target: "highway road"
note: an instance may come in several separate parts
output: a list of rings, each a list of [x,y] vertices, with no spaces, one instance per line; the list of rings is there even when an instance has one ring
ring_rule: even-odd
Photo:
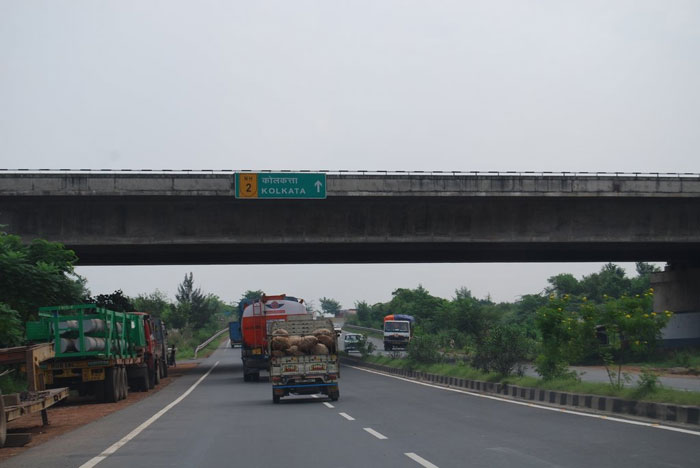
[[[324,398],[291,397],[274,406],[269,382],[244,383],[238,349],[221,348],[191,372],[149,398],[32,449],[3,463],[3,467],[81,467],[85,468],[229,466],[242,467],[442,467],[656,467],[660,466],[697,467],[700,463],[700,431],[680,432],[520,405],[491,398],[437,388],[346,366],[342,367],[340,400],[332,404]]]

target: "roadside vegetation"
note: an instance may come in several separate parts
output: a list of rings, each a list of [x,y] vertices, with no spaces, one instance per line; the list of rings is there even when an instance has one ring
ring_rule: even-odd
[[[647,387],[638,385],[624,387],[619,389],[604,383],[584,382],[575,378],[564,377],[546,380],[541,378],[513,375],[505,375],[493,372],[485,372],[478,370],[466,363],[417,363],[409,359],[395,358],[388,356],[371,355],[362,357],[367,361],[391,367],[412,370],[453,377],[467,379],[560,391],[607,396],[612,396],[630,400],[639,400],[686,405],[700,406],[700,392],[691,392],[656,386],[651,392]]]
[[[226,326],[236,305],[226,304],[215,295],[203,293],[200,288],[195,288],[192,273],[185,275],[174,301],[158,290],[131,298],[118,289],[111,293],[92,296],[86,285],[85,279],[76,274],[74,267],[78,260],[74,252],[65,248],[62,244],[38,239],[25,244],[20,237],[3,231],[0,225],[0,349],[25,344],[25,322],[37,319],[38,309],[43,306],[91,303],[116,311],[144,311],[164,320],[169,330],[168,343],[177,349],[176,359],[186,359],[192,357],[195,347]],[[26,390],[26,380],[16,367],[0,366],[0,392],[11,393]],[[216,339],[211,346],[215,347],[220,343]]]
[[[650,274],[657,268],[645,263],[636,263],[637,276],[629,278],[623,269],[613,264],[607,264],[598,272],[579,279],[567,273],[548,278],[548,287],[541,293],[526,295],[514,303],[494,303],[490,298],[477,299],[465,288],[457,290],[451,300],[433,296],[421,286],[414,289],[396,289],[390,302],[370,305],[363,301],[356,303],[357,314],[346,319],[347,324],[380,329],[385,314],[407,314],[416,317],[417,326],[405,358],[386,362],[388,357],[366,356],[371,361],[445,375],[543,388],[686,404],[700,404],[700,393],[677,391],[660,386],[658,376],[664,369],[681,366],[684,373],[695,373],[700,363],[700,349],[667,350],[659,347],[661,331],[673,315],[671,311],[652,311],[654,292],[649,283]],[[580,376],[570,370],[570,365],[600,365],[605,367],[609,380],[607,384],[581,382]],[[639,382],[633,385],[625,369],[631,364],[642,367]],[[523,372],[525,363],[533,363],[541,378],[525,377]]]

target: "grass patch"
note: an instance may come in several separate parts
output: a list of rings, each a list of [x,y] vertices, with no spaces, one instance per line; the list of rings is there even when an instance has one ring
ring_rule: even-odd
[[[224,341],[228,340],[228,336],[222,336],[221,340],[214,340],[208,345],[204,348],[200,350],[198,354],[198,358],[205,358],[211,355]],[[194,354],[195,347],[176,348],[176,361],[194,359]]]
[[[684,405],[700,406],[700,392],[693,392],[661,387],[652,392],[641,393],[638,387],[634,385],[618,390],[605,383],[583,382],[571,379],[556,379],[547,381],[534,377],[503,376],[495,373],[485,373],[475,369],[463,363],[449,364],[442,363],[430,364],[419,364],[413,363],[406,359],[393,359],[387,356],[368,356],[365,361],[392,367],[412,370],[441,375],[473,380],[477,380],[558,391],[616,397],[631,400],[637,400]]]
[[[700,370],[700,349],[696,348],[687,348],[685,349],[660,351],[646,362],[629,363],[625,365],[640,366],[646,366],[658,369],[666,369],[680,367],[691,369]]]

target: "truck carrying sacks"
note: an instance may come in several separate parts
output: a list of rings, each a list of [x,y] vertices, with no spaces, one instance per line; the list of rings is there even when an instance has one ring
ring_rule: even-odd
[[[329,319],[314,320],[310,315],[288,317],[286,322],[273,322],[270,326],[270,374],[272,385],[274,403],[278,403],[282,397],[292,394],[300,395],[325,394],[332,400],[337,400],[339,396],[338,382],[339,370],[337,351],[337,338],[333,330],[333,322]]]

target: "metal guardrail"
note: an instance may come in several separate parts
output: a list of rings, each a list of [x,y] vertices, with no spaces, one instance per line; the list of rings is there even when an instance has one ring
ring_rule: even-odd
[[[394,170],[294,170],[272,170],[200,169],[87,169],[6,169],[0,168],[0,174],[71,174],[97,174],[101,173],[112,174],[196,174],[232,174],[238,172],[273,173],[324,173],[330,175],[402,175],[467,176],[495,177],[506,176],[536,176],[545,177],[549,176],[578,177],[631,177],[700,178],[700,173],[686,172],[652,172],[618,171],[609,172],[603,171],[443,171],[439,170],[433,171],[428,170],[424,171],[416,170],[412,171]]]
[[[351,328],[360,330],[369,331],[380,333],[383,333],[383,330],[353,325],[343,325],[343,328]]]
[[[196,359],[199,351],[204,348],[208,345],[215,339],[222,334],[228,330],[228,328],[224,328],[205,341],[205,342],[196,347],[195,351],[194,352],[194,359]]]

